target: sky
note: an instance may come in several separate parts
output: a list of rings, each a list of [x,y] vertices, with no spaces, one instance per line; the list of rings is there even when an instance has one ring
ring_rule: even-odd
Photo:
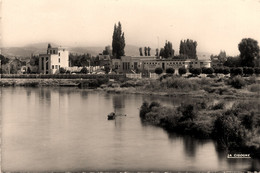
[[[122,29],[125,35],[126,44],[142,47],[149,46],[153,48],[163,47],[166,40],[172,42],[175,52],[178,53],[180,41],[186,39],[191,39],[198,42],[197,51],[218,54],[222,49],[229,55],[239,55],[238,44],[244,38],[252,38],[260,42],[260,0],[0,0],[2,5],[0,11],[2,17],[1,24],[1,28],[2,47],[24,46],[30,44],[45,42],[50,42],[65,46],[102,46],[111,45],[114,26],[119,20],[122,25]]]

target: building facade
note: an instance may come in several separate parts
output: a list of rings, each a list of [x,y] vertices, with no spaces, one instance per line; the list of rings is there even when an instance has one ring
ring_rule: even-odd
[[[39,73],[42,74],[54,74],[58,73],[60,68],[62,67],[64,68],[69,67],[69,50],[68,52],[65,48],[59,47],[53,48],[49,45],[47,49],[47,54],[40,54],[39,57]]]
[[[112,69],[117,72],[122,73],[141,72],[146,71],[150,72],[154,72],[156,68],[161,68],[165,71],[166,69],[171,68],[175,69],[177,72],[179,68],[183,67],[187,69],[190,68],[200,68],[204,67],[209,68],[211,67],[211,62],[210,60],[206,60],[184,59],[158,59],[154,56],[139,56],[135,57],[129,56],[124,56],[120,58],[122,59],[112,59]]]

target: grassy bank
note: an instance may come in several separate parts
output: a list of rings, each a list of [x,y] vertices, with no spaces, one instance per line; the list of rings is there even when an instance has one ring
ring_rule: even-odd
[[[132,79],[124,78],[116,80],[109,80],[108,78],[84,79],[33,79],[5,78],[0,80],[0,86],[33,86],[31,87],[40,86],[73,86],[83,88],[97,88],[102,91],[118,93],[133,93],[153,95],[177,96],[188,95],[199,98],[211,97],[218,98],[240,99],[247,98],[258,98],[260,91],[260,86],[255,77],[242,78],[238,76],[233,78],[186,78],[174,76],[175,77],[168,77],[155,80],[156,79]]]
[[[162,127],[166,129],[170,132],[173,131],[178,133],[191,135],[198,138],[211,138],[216,140],[219,147],[228,149],[230,151],[249,152],[254,157],[260,158],[260,115],[259,108],[260,104],[256,101],[242,102],[235,102],[231,108],[226,107],[226,102],[220,102],[216,104],[212,104],[205,100],[201,100],[200,102],[194,103],[182,104],[175,108],[165,107],[155,102],[150,103],[144,102],[140,110],[140,115],[142,122]]]

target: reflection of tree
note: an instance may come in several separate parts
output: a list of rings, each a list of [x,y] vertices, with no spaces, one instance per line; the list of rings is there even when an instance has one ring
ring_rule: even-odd
[[[125,97],[121,95],[114,95],[113,98],[113,107],[115,112],[119,111],[123,108],[125,108]]]
[[[187,136],[184,136],[183,140],[184,150],[186,155],[190,157],[194,157],[196,154],[196,150],[198,146],[197,147],[197,143],[195,139],[191,137]]]
[[[81,92],[81,96],[83,99],[87,99],[88,95],[88,92],[87,91],[83,91]]]

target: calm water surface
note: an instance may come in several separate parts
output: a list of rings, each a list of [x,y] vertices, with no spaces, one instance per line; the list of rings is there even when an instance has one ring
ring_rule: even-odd
[[[193,138],[170,134],[160,128],[142,124],[139,117],[139,108],[144,100],[150,101],[157,100],[166,105],[171,106],[177,105],[186,98],[177,98],[155,97],[136,95],[129,95],[109,94],[69,88],[13,88],[0,88],[1,103],[2,131],[2,170],[7,171],[80,171],[84,170],[99,171],[160,171],[181,170],[205,171],[209,170],[213,171],[220,170],[240,170],[259,169],[259,161],[250,159],[227,159],[225,152],[217,151],[214,142],[210,140],[197,140]],[[114,120],[108,121],[106,116],[111,110],[128,115],[123,117],[118,117]]]

